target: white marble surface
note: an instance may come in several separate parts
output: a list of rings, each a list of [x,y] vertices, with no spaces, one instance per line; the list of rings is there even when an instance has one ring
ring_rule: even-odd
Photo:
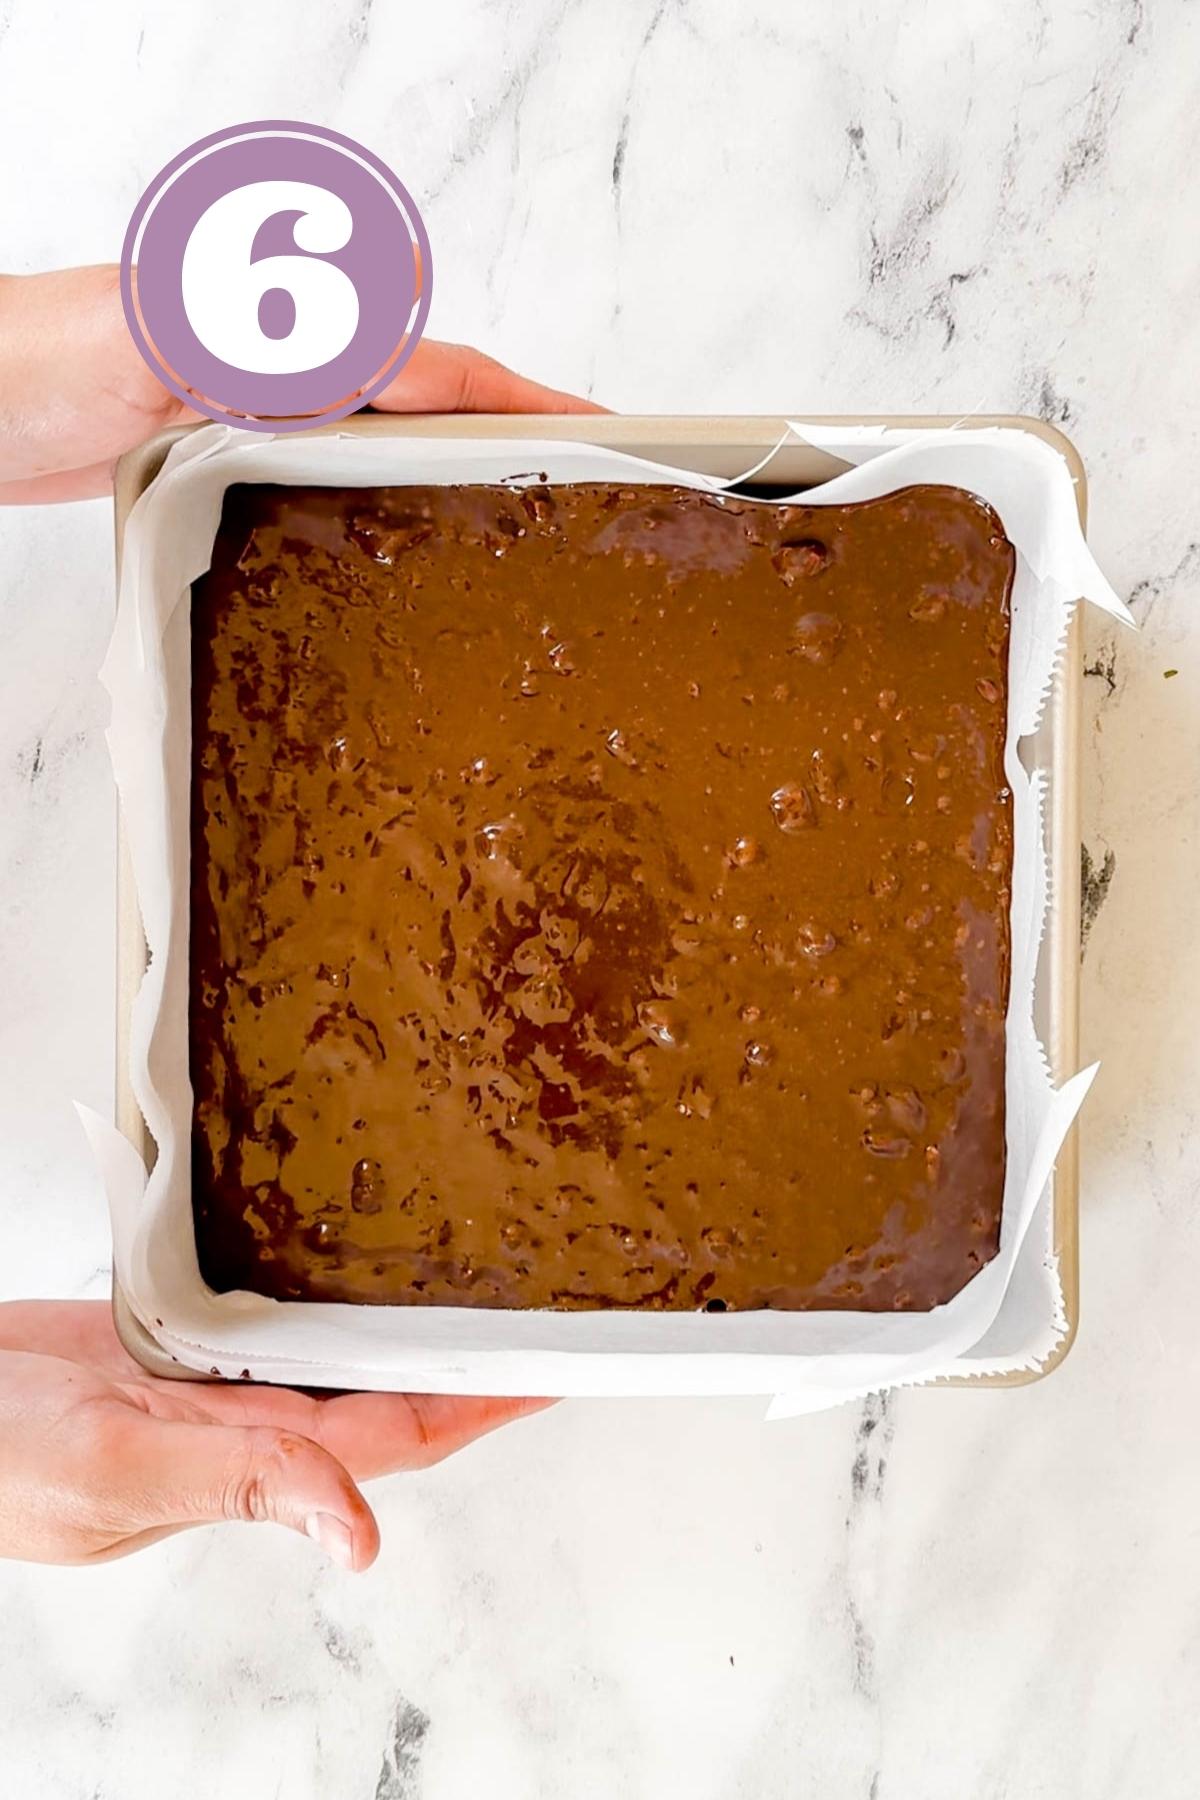
[[[794,0],[442,0],[262,0],[256,5],[0,0],[0,245],[13,270],[112,258],[141,186],[183,144],[232,120],[287,115],[341,126],[385,154],[421,201],[436,250],[435,333],[472,340],[539,376],[635,410],[1030,410],[1065,425],[1089,463],[1096,552],[1141,619],[1142,637],[1090,631],[1085,838],[1101,882],[1085,961],[1085,1051],[1106,1061],[1085,1120],[1082,1332],[1061,1372],[1023,1392],[926,1392],[764,1429],[757,1403],[571,1404],[485,1443],[436,1472],[376,1489],[386,1549],[367,1578],[335,1575],[303,1541],[256,1527],[201,1533],[89,1573],[0,1567],[0,1762],[5,1792],[36,1800],[264,1800],[669,1799],[1173,1800],[1194,1794],[1200,1674],[1200,1455],[1195,1442],[1200,1159],[1195,1081],[1200,870],[1200,526],[1196,498],[1200,304],[1194,174],[1200,155],[1200,8],[1191,0]],[[0,514],[0,1177],[6,1294],[104,1291],[106,1227],[69,1098],[111,1099],[114,812],[95,677],[112,606],[106,507]]]

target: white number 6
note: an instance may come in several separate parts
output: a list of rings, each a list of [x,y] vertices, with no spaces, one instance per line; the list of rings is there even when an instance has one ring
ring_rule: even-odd
[[[342,199],[327,189],[302,181],[268,180],[244,185],[220,197],[201,215],[190,233],[181,264],[182,301],[193,331],[212,355],[240,370],[262,374],[293,374],[321,367],[343,352],[353,339],[359,322],[359,298],[353,282],[341,268],[319,258],[346,245],[353,230],[353,216]],[[249,261],[255,237],[265,220],[285,212],[300,212],[293,234],[298,249],[312,254],[280,254]],[[259,314],[262,297],[272,288],[288,291],[295,307],[293,328],[283,337],[270,337],[261,328]]]

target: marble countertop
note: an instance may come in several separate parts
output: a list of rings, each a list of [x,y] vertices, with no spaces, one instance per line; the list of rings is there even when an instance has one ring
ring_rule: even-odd
[[[1030,411],[1065,428],[1090,470],[1093,548],[1141,622],[1141,636],[1088,623],[1084,1051],[1105,1063],[1085,1116],[1082,1205],[1083,1321],[1077,1346],[1052,1379],[1021,1391],[917,1392],[767,1428],[758,1402],[572,1403],[497,1436],[433,1472],[376,1487],[385,1551],[365,1578],[339,1576],[302,1540],[252,1527],[200,1532],[88,1573],[0,1565],[0,1750],[7,1791],[40,1800],[271,1800],[774,1799],[815,1792],[831,1800],[1169,1800],[1193,1794],[1200,1664],[1200,1451],[1193,1451],[1200,1158],[1195,1080],[1200,869],[1200,524],[1196,502],[1200,297],[1193,172],[1200,159],[1200,9],[1189,0],[982,0],[786,5],[764,0],[453,0],[430,10],[377,0],[14,8],[0,0],[0,242],[16,271],[115,257],[132,204],[153,172],[187,142],[236,119],[293,116],[343,128],[384,154],[420,200],[436,252],[433,334],[474,342],[532,374],[632,411]],[[7,1294],[103,1295],[109,1277],[106,1220],[70,1099],[112,1105],[115,811],[95,675],[111,620],[110,511],[95,504],[0,515],[0,1068],[0,1182]]]

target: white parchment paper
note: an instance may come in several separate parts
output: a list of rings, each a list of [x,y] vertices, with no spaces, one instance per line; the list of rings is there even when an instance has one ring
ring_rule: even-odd
[[[1132,623],[1093,561],[1080,531],[1070,473],[1062,457],[1039,437],[1014,429],[886,431],[793,425],[790,430],[855,467],[798,497],[811,506],[865,499],[920,481],[965,486],[994,505],[1019,555],[1013,593],[1007,771],[1014,796],[1013,963],[1007,1027],[1007,1171],[999,1255],[951,1302],[926,1314],[873,1315],[849,1313],[617,1314],[277,1302],[246,1294],[214,1295],[199,1278],[191,1214],[187,1003],[190,585],[208,566],[226,486],[245,481],[363,486],[536,480],[674,483],[719,492],[727,483],[584,443],[520,440],[257,436],[214,425],[179,442],[127,521],[115,632],[101,676],[113,702],[109,741],[151,961],[133,1010],[130,1077],[159,1153],[149,1176],[136,1151],[104,1120],[81,1109],[111,1204],[116,1274],[134,1311],[161,1344],[189,1368],[303,1384],[474,1393],[605,1394],[774,1393],[774,1416],[831,1405],[865,1391],[955,1373],[1029,1367],[1046,1356],[1063,1328],[1061,1293],[1050,1247],[1049,1181],[1055,1157],[1095,1071],[1083,1071],[1055,1092],[1034,1026],[1034,995],[1048,890],[1042,826],[1047,776],[1022,765],[1020,743],[1038,728],[1072,607],[1081,596]]]

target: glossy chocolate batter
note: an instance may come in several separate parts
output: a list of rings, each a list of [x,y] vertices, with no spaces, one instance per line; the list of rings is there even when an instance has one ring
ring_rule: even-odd
[[[994,513],[965,491],[929,486],[846,508],[768,505],[668,488],[446,488],[342,491],[255,487],[229,491],[211,571],[194,593],[191,1005],[195,1215],[202,1272],[213,1287],[312,1300],[529,1307],[926,1309],[949,1298],[996,1252],[1003,1180],[1011,808],[1003,764],[1011,548]]]

